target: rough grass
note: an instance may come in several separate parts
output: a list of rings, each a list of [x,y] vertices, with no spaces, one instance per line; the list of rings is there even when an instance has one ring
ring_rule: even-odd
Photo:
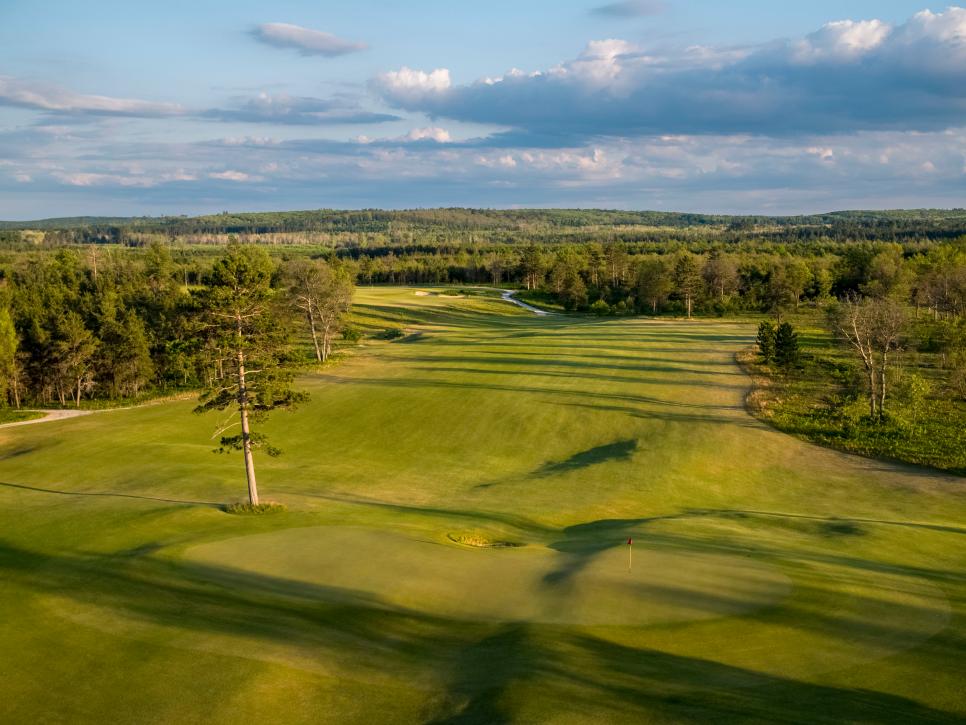
[[[42,417],[42,413],[36,411],[22,410],[4,407],[0,409],[0,425],[10,423],[32,420]]]
[[[934,361],[927,356],[907,353],[901,373],[907,377],[915,373],[932,382],[934,392],[915,410],[902,398],[900,381],[893,380],[885,421],[873,422],[868,419],[868,403],[862,391],[861,370],[849,351],[835,342],[830,334],[816,325],[815,318],[801,315],[797,321],[802,327],[802,363],[792,370],[782,371],[761,364],[753,345],[738,353],[738,361],[757,382],[748,400],[749,407],[779,430],[822,445],[865,456],[926,466],[966,476],[966,403],[949,395]]]
[[[280,459],[256,458],[261,494],[289,507],[281,516],[227,516],[221,506],[245,494],[241,457],[212,456],[209,437],[219,421],[191,415],[191,400],[0,430],[0,722],[775,722],[960,722],[966,715],[961,673],[966,620],[966,504],[962,478],[850,456],[781,433],[747,415],[743,403],[750,381],[734,363],[734,353],[752,343],[753,324],[536,316],[490,297],[415,296],[414,289],[371,288],[358,291],[355,325],[368,332],[397,327],[424,333],[416,344],[366,339],[346,361],[300,380],[313,399],[294,413],[276,415],[265,431],[286,450]],[[473,547],[453,542],[448,533],[527,544],[516,548]]]

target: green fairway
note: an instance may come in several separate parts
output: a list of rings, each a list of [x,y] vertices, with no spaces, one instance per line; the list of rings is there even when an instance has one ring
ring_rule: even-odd
[[[966,485],[964,479],[843,454],[774,431],[747,414],[742,403],[749,383],[733,356],[755,338],[753,324],[533,315],[492,295],[464,297],[410,288],[366,288],[356,292],[355,324],[371,331],[400,326],[407,333],[393,342],[368,338],[341,361],[299,381],[312,400],[292,413],[277,413],[265,428],[285,455],[256,458],[262,497],[285,504],[288,511],[260,516],[228,515],[220,505],[245,498],[241,456],[212,454],[218,415],[194,416],[191,399],[0,430],[0,722],[650,722],[771,721],[957,722],[966,718]]]

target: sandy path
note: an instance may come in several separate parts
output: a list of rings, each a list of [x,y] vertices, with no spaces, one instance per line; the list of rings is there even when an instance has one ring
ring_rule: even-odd
[[[539,316],[545,316],[553,313],[547,312],[549,311],[539,309],[519,300],[514,297],[514,291],[510,290],[502,290],[502,299],[517,305],[534,313]]]

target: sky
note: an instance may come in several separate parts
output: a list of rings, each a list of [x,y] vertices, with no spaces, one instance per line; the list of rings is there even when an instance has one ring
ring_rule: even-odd
[[[97,0],[0,0],[0,220],[83,215],[151,215],[322,208],[513,207],[585,207],[728,213],[790,214],[861,208],[966,207],[966,8],[900,0],[781,2],[758,0],[491,0],[484,2],[357,0],[350,2],[168,0],[164,3]]]

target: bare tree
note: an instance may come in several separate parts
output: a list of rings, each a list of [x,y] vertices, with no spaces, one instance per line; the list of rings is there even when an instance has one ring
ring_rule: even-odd
[[[881,419],[885,413],[890,365],[894,364],[891,354],[899,350],[906,321],[905,310],[893,300],[880,298],[860,298],[854,295],[848,295],[839,307],[836,325],[838,330],[854,349],[862,361],[869,387],[869,409],[871,419]]]
[[[352,283],[350,276],[343,269],[334,269],[323,261],[300,258],[292,261],[285,270],[289,281],[289,292],[293,305],[302,312],[309,327],[317,360],[321,363],[326,361],[330,355],[332,338],[338,332],[351,305]]]

